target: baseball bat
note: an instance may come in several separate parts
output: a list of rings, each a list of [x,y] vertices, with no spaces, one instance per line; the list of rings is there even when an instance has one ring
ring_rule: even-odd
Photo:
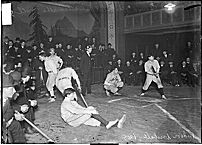
[[[23,116],[21,117],[30,125],[34,128],[42,135],[48,140],[48,143],[54,143],[54,141],[50,138],[38,128],[30,121],[25,117]],[[20,113],[19,112],[15,110],[16,113]]]
[[[151,66],[151,68],[153,72],[155,77],[158,78],[157,74],[155,74],[156,72],[153,66]]]
[[[75,79],[72,77],[71,79],[73,88],[74,88],[77,94],[82,100],[85,106],[88,107],[88,105],[85,100],[83,95],[82,95],[78,89],[78,85]]]

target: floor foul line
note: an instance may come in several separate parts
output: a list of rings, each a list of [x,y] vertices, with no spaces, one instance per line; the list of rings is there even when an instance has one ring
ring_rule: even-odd
[[[157,107],[167,115],[168,115],[170,119],[174,120],[179,126],[180,124],[180,127],[184,129],[186,131],[194,138],[200,143],[201,143],[201,139],[192,132],[182,124],[173,116],[167,111],[157,104],[155,104]]]
[[[125,99],[129,99],[125,97],[121,98],[108,101],[108,103],[116,102],[117,101]]]

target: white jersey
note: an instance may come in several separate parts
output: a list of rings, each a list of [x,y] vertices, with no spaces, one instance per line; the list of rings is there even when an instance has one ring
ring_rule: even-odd
[[[146,73],[150,74],[159,73],[160,67],[160,66],[157,60],[153,60],[153,61],[148,60],[145,64],[144,66],[145,70]],[[153,66],[153,70],[152,68]]]
[[[56,84],[57,88],[62,92],[60,93],[63,93],[65,89],[70,88],[72,88],[72,84],[71,80],[72,76],[74,80],[75,79],[79,88],[80,88],[80,82],[77,74],[73,68],[69,67],[65,68],[59,71],[57,76],[56,79]]]

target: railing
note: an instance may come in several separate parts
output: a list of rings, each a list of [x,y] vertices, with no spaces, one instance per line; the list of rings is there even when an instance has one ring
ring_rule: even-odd
[[[124,21],[125,21],[124,28],[124,32],[127,33],[135,32],[144,31],[152,29],[152,30],[167,27],[173,27],[183,25],[191,25],[195,24],[200,25],[201,19],[201,7],[198,7],[192,8],[188,10],[184,10],[184,7],[176,7],[175,11],[172,13],[167,13],[164,9],[147,12],[141,13],[142,14],[137,14],[125,16]]]

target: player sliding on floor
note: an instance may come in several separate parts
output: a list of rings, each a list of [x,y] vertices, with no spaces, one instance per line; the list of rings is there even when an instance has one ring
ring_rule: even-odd
[[[105,129],[110,129],[111,127],[115,127],[122,128],[123,124],[124,123],[126,119],[126,115],[124,114],[120,120],[118,119],[117,119],[113,121],[107,121],[99,115],[99,114],[95,108],[91,106],[87,107],[88,108],[83,107],[77,103],[77,96],[75,90],[72,88],[66,88],[63,94],[65,97],[61,105],[61,116],[63,120],[71,126],[76,127],[81,125],[82,124],[83,124],[91,126],[103,126],[107,128]]]
[[[153,55],[151,53],[148,57],[149,60],[146,62],[144,66],[146,74],[146,79],[143,87],[142,90],[141,96],[143,96],[148,89],[150,85],[152,82],[152,81],[156,83],[158,88],[158,90],[160,94],[163,99],[166,99],[165,94],[164,96],[163,86],[161,82],[161,80],[159,76],[160,65],[159,64],[157,60],[155,60]]]

